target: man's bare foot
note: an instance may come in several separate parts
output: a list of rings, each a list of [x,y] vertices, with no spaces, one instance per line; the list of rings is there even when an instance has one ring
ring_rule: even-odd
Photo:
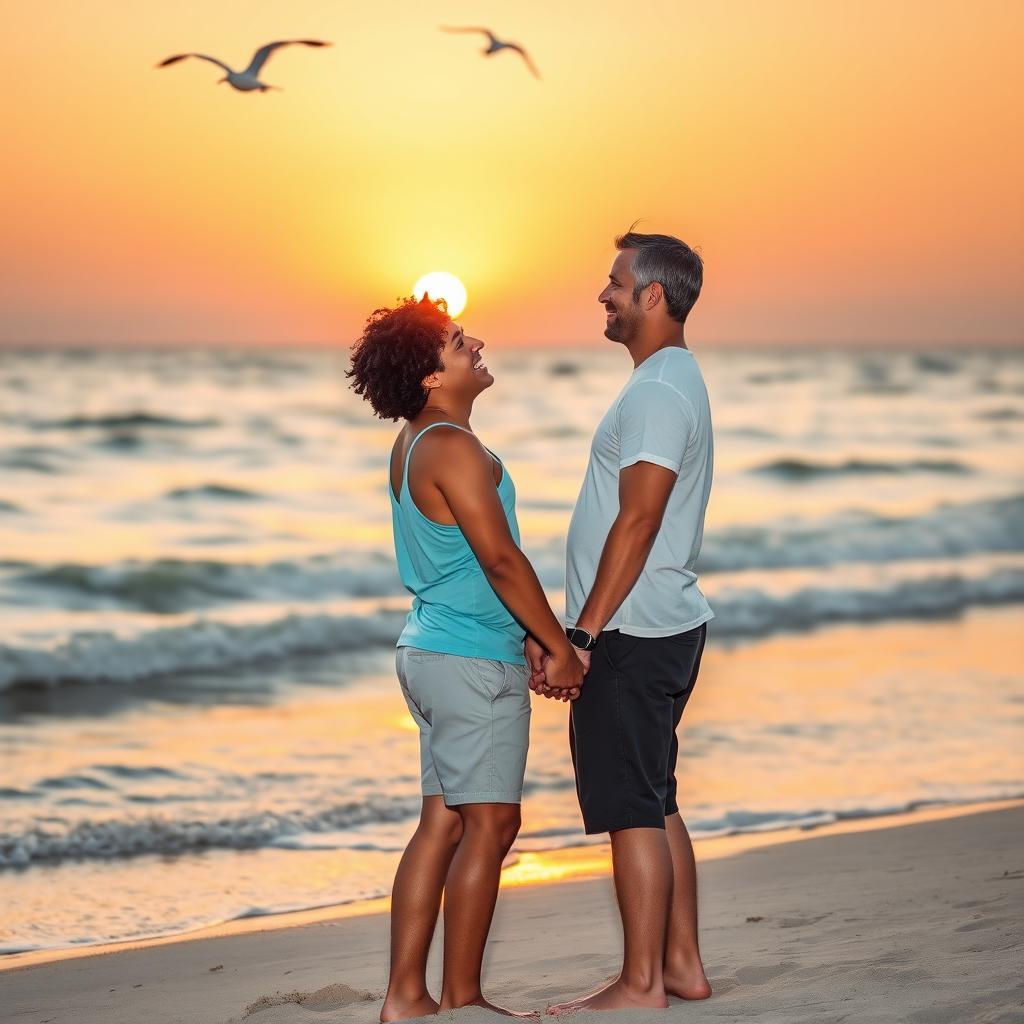
[[[433,1015],[438,1012],[439,1004],[427,994],[421,996],[415,999],[408,999],[404,1000],[389,994],[385,999],[380,1015],[381,1024]]]
[[[583,1011],[589,1011],[646,1008],[668,1008],[668,1003],[663,989],[639,990],[629,986],[619,977],[594,993],[563,1003],[557,1004],[548,1008],[547,1013],[553,1015],[572,1014]]]
[[[712,988],[700,964],[693,968],[665,968],[663,977],[665,990],[667,994],[686,1000],[701,1000],[709,998],[712,994]]]
[[[478,1006],[496,1013],[518,1019],[535,1021],[539,1020],[540,1015],[538,1011],[514,1011],[489,1002],[481,996],[476,999],[463,1003],[449,1005],[442,1003],[439,1009],[448,1010],[453,1010],[462,1008],[466,1006]]]

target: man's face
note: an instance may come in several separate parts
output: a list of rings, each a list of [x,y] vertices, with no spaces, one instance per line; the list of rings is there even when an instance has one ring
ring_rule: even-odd
[[[598,297],[598,301],[604,305],[607,314],[605,336],[610,340],[627,345],[636,335],[643,319],[642,309],[633,299],[634,277],[632,268],[636,255],[636,250],[627,249],[619,252],[614,260],[609,276],[609,283]]]
[[[484,343],[480,340],[467,335],[458,324],[452,322],[448,325],[446,341],[441,353],[441,359],[444,369],[436,375],[446,389],[475,396],[493,384],[494,380],[483,361],[481,353]]]

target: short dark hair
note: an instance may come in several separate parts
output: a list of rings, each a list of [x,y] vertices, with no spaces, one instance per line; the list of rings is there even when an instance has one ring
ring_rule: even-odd
[[[422,384],[423,379],[444,368],[441,358],[450,319],[444,300],[433,300],[425,296],[419,301],[412,297],[405,298],[393,309],[379,308],[368,317],[361,336],[352,347],[351,368],[346,375],[352,379],[351,388],[370,403],[377,416],[383,419],[414,419],[422,410],[429,394]]]
[[[700,255],[679,239],[668,235],[639,233],[631,230],[615,239],[615,243],[618,250],[633,249],[638,251],[632,268],[635,281],[633,298],[636,302],[644,288],[655,282],[661,284],[670,318],[684,324],[688,314],[699,296],[703,280],[703,261]]]

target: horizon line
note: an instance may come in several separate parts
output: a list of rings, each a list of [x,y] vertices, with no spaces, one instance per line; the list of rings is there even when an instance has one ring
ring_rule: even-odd
[[[0,339],[0,351],[22,352],[80,350],[123,351],[220,350],[342,351],[351,347],[353,341],[253,341],[231,340],[205,341],[164,340],[128,341],[55,340],[35,341],[7,341]],[[711,342],[697,343],[696,347],[705,351],[721,348],[739,350],[796,349],[800,350],[875,349],[891,348],[916,349],[932,348],[946,350],[966,349],[975,351],[1024,349],[1024,337],[1018,340],[858,339],[833,339],[820,341],[719,339]],[[493,343],[489,346],[499,351],[514,350],[529,350],[592,349],[617,344],[601,338],[589,341]]]

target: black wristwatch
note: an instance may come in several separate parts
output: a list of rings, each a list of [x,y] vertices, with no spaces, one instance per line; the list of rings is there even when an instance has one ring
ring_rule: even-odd
[[[585,651],[591,651],[597,646],[597,637],[593,635],[586,630],[581,628],[567,628],[565,631],[570,643],[577,649]]]

